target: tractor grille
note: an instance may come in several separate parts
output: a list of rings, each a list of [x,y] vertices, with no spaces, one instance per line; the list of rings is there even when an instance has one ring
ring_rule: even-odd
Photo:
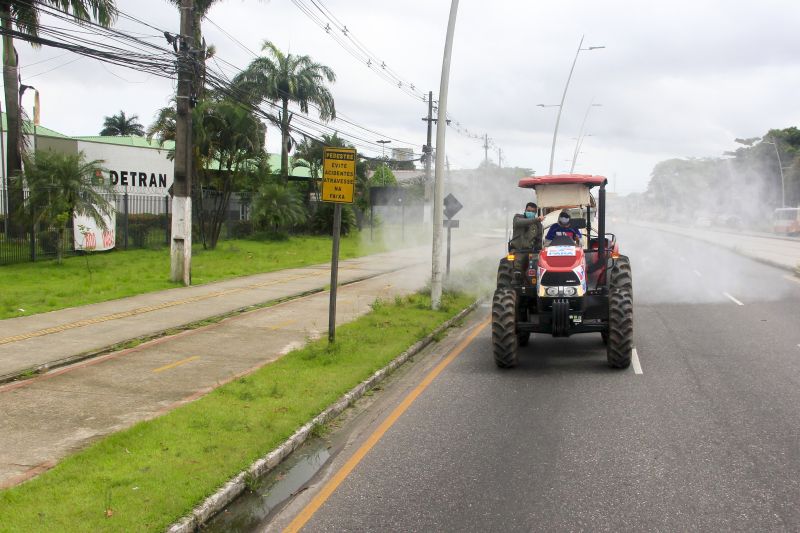
[[[548,271],[543,274],[541,282],[542,286],[560,286],[579,285],[580,282],[577,276],[574,272],[554,272]]]

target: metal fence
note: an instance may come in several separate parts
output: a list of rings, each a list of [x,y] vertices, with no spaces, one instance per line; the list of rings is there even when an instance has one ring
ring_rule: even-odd
[[[115,249],[121,250],[164,247],[170,245],[171,217],[171,196],[164,195],[118,193],[104,194],[116,209]],[[38,225],[15,231],[10,225],[4,208],[0,208],[0,265],[50,259],[57,257],[58,232],[57,228]],[[252,233],[253,227],[249,220],[251,193],[233,193],[224,211],[220,239],[232,239],[246,237]],[[65,257],[81,253],[74,248],[72,220],[70,220],[62,244],[62,252]],[[193,216],[193,241],[199,242],[200,233],[197,224],[198,214],[196,200]],[[203,191],[205,204],[214,207],[217,194],[213,191]],[[5,191],[0,190],[0,198]]]

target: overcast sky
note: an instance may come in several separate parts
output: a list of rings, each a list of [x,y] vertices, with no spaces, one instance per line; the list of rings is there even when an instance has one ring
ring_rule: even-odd
[[[449,115],[479,136],[486,133],[503,152],[503,163],[547,173],[557,108],[539,108],[536,104],[558,104],[582,34],[585,46],[603,46],[607,48],[580,52],[564,106],[555,157],[555,172],[568,170],[581,123],[591,101],[601,104],[590,112],[576,172],[607,175],[621,193],[644,190],[655,163],[666,158],[716,156],[734,147],[733,138],[759,136],[768,130],[800,124],[800,105],[797,95],[800,80],[800,5],[794,0],[739,2],[704,0],[657,2],[567,0],[558,2],[460,0],[450,78]],[[384,136],[396,139],[389,147],[412,143],[417,152],[425,140],[425,104],[392,86],[351,56],[290,0],[220,0],[203,23],[204,34],[222,60],[243,67],[255,57],[246,48],[258,53],[265,38],[294,54],[307,54],[336,71],[338,80],[332,87],[339,115],[382,134],[378,136],[335,122],[330,125],[372,141]],[[68,135],[98,134],[104,118],[121,110],[138,116],[146,127],[175,90],[171,81],[46,48],[34,50],[18,42],[23,80],[41,92],[42,124]],[[420,88],[438,93],[449,0],[366,1],[323,0],[323,4],[357,39],[404,79]],[[117,0],[120,9],[161,29],[178,32],[178,10],[166,0]],[[446,151],[453,168],[473,168],[485,158],[482,142],[448,129]],[[121,20],[117,27],[156,36],[157,32]],[[268,128],[268,148],[278,151],[278,131]],[[215,24],[237,38],[244,48],[216,28]],[[33,99],[26,93],[24,103],[29,112]],[[497,163],[497,151],[492,147],[488,158]]]

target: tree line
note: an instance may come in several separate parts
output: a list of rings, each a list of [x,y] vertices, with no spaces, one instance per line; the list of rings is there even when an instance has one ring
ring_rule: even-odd
[[[644,193],[628,195],[623,201],[634,211],[645,212],[667,221],[707,219],[713,222],[744,224],[768,223],[773,209],[785,206],[800,207],[800,131],[795,126],[781,129],[771,129],[761,137],[735,138],[736,148],[717,157],[695,158],[674,158],[659,162],[653,169],[647,189]]]

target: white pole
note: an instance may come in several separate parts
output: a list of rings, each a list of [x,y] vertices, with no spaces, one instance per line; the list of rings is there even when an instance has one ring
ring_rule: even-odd
[[[444,182],[443,177],[445,154],[445,145],[447,102],[451,53],[453,37],[459,0],[451,0],[451,5],[444,51],[439,96],[439,104],[437,112],[437,127],[434,194],[433,205],[433,235],[432,258],[431,305],[435,311],[440,307],[442,292],[442,256],[443,212]]]
[[[564,89],[558,111],[556,123],[555,124],[551,150],[549,169],[549,174],[552,175],[553,171],[554,154],[556,142],[560,119],[569,85],[582,45],[585,36],[582,36],[571,67]]]
[[[782,198],[781,207],[786,207],[785,194],[785,181],[782,163],[780,157],[777,141],[773,138],[776,155],[778,160],[778,164],[781,178],[782,186]]]
[[[585,125],[592,107],[598,107],[602,104],[595,104],[593,100],[588,107],[585,114],[579,131],[578,138],[574,152],[572,162],[570,169],[570,174],[574,173],[574,169],[578,155],[582,146],[582,141],[583,143]]]

